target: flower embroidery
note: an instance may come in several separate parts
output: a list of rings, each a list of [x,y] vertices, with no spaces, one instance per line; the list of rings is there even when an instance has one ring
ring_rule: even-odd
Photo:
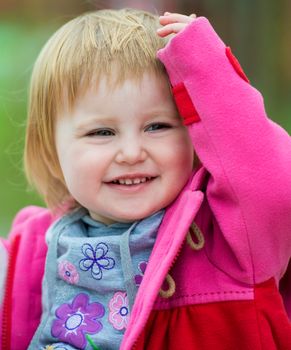
[[[88,243],[83,244],[82,248],[82,252],[85,258],[79,261],[79,266],[82,271],[86,271],[91,270],[91,274],[93,278],[97,280],[101,280],[103,276],[103,270],[109,270],[115,267],[115,261],[113,258],[106,256],[109,249],[105,243],[101,242],[96,245],[95,250],[92,245]]]
[[[109,302],[109,321],[115,329],[120,330],[121,330],[127,327],[128,322],[129,318],[129,312],[128,299],[126,293],[122,292],[116,292],[112,298]]]
[[[139,275],[135,275],[135,282],[137,286],[140,286],[141,283],[147,266],[148,262],[144,261],[143,261],[139,263],[138,268],[140,272],[140,274]]]
[[[76,268],[73,264],[68,261],[64,260],[65,261],[61,261],[58,266],[58,273],[61,279],[62,279],[71,284],[77,284],[79,280],[79,274]]]
[[[101,322],[96,319],[103,318],[105,311],[103,305],[97,302],[89,303],[89,298],[87,294],[81,293],[74,298],[71,304],[63,304],[57,308],[55,314],[57,318],[53,322],[51,330],[52,336],[60,340],[68,343],[80,349],[84,349],[87,343],[86,337],[86,333],[95,334],[101,331],[103,327]]]

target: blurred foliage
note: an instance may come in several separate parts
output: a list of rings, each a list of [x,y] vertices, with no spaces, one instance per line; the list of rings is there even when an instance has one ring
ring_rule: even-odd
[[[0,41],[1,45],[0,64],[0,162],[0,181],[1,191],[0,216],[1,220],[0,225],[1,233],[5,234],[16,211],[25,205],[36,203],[40,204],[40,200],[33,193],[28,191],[23,175],[22,166],[22,154],[24,137],[26,113],[26,105],[28,85],[33,63],[41,47],[54,29],[49,25],[36,27],[27,22],[2,20],[0,23]]]
[[[25,205],[34,204],[43,205],[37,195],[27,189],[22,170],[22,155],[24,136],[26,113],[27,90],[33,63],[40,49],[52,33],[63,23],[84,11],[109,7],[118,8],[126,6],[143,8],[156,13],[161,13],[166,10],[187,13],[194,13],[207,16],[225,42],[231,47],[243,66],[253,85],[259,89],[264,96],[268,114],[290,132],[291,128],[291,72],[289,68],[291,59],[291,30],[290,26],[291,4],[290,0],[219,0],[159,0],[145,1],[123,0],[91,1],[69,0],[21,0],[12,0],[6,1],[0,0],[0,150],[0,191],[1,195],[0,210],[0,235],[6,235],[13,217],[17,211]]]

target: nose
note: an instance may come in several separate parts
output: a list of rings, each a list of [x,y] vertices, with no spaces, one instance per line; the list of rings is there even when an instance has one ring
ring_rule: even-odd
[[[116,157],[116,162],[118,163],[122,163],[133,164],[145,161],[147,157],[147,153],[144,145],[141,138],[130,136],[123,140],[120,144]]]

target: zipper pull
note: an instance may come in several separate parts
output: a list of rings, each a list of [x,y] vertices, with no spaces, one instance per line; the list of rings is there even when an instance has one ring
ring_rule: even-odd
[[[162,298],[169,298],[173,296],[176,290],[176,284],[174,280],[171,276],[170,274],[167,274],[165,281],[166,281],[168,285],[168,289],[166,290],[160,289],[159,294]]]
[[[189,229],[189,230],[186,237],[187,244],[189,245],[192,250],[196,251],[200,250],[204,247],[205,243],[205,240],[203,234],[195,222],[193,222]],[[195,241],[194,242],[193,236],[195,237]]]

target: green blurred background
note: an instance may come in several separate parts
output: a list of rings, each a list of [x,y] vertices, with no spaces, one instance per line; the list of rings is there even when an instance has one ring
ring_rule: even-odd
[[[38,196],[28,189],[23,175],[22,164],[22,155],[26,114],[26,105],[28,84],[33,64],[40,49],[53,32],[63,23],[75,16],[86,11],[105,8],[135,7],[145,9],[155,13],[161,13],[166,10],[171,12],[194,13],[207,16],[223,39],[236,55],[252,83],[256,87],[263,93],[268,114],[291,133],[291,71],[290,67],[291,59],[291,0],[170,0],[136,1],[109,0],[105,1],[57,0],[0,0],[0,158],[0,191],[1,195],[0,208],[0,235],[6,236],[12,220],[16,212],[25,205],[32,204],[43,205]]]

